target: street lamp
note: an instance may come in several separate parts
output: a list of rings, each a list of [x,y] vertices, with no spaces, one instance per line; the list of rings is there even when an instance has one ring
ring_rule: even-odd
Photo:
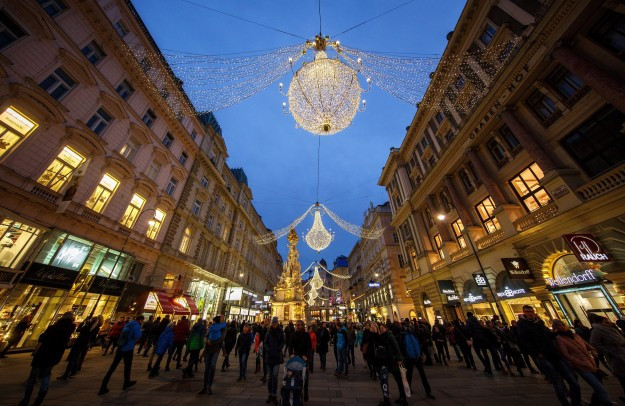
[[[379,277],[379,273],[376,272],[374,275],[375,277]]]
[[[93,317],[98,304],[108,285],[113,275],[115,269],[123,253],[125,246],[129,240],[131,233],[128,233],[123,243],[119,253],[113,266],[102,288],[94,305],[90,314],[90,318]],[[139,213],[136,219],[138,223],[138,221],[143,214],[147,212],[152,211],[156,213],[156,209],[150,208],[152,209],[146,209]],[[152,227],[157,223],[153,217],[148,223]],[[96,274],[93,279],[95,279]]]
[[[486,284],[496,305],[497,310],[502,321],[505,321],[503,312],[497,297],[493,291],[489,281],[488,280],[485,270],[481,262],[480,258],[471,238],[467,231],[463,230],[466,238],[469,242],[472,252],[475,257],[477,262],[486,282]],[[444,213],[439,213],[436,218],[440,221],[444,221],[446,217]]]

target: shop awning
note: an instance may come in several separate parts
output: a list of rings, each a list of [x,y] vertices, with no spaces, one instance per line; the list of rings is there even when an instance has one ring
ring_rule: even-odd
[[[161,309],[161,313],[166,314],[172,314],[174,313],[174,309],[173,304],[170,297],[169,297],[165,291],[155,291],[154,293],[156,294],[158,301],[159,306],[160,305]]]
[[[193,298],[189,295],[184,295],[185,298],[188,306],[189,312],[190,310],[191,315],[198,315],[200,314],[196,304]]]
[[[172,308],[172,313],[178,315],[190,315],[191,313],[187,308],[187,302],[185,297],[176,297],[174,298],[170,298],[170,300]]]

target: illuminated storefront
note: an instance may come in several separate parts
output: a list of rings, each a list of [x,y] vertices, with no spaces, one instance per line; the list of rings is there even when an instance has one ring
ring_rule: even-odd
[[[15,287],[7,291],[5,298],[6,302],[1,316],[4,331],[9,331],[12,325],[25,316],[30,314],[32,326],[25,333],[17,347],[34,347],[37,339],[47,326],[67,311],[73,311],[78,322],[91,315],[102,315],[106,318],[112,316],[125,286],[124,281],[135,258],[128,255],[59,230],[51,230],[34,260],[23,264],[24,272],[19,278]]]
[[[432,303],[427,293],[423,293],[422,300],[423,305],[428,323],[433,324],[435,323],[436,319],[434,309],[432,305]]]
[[[474,279],[472,278],[464,282],[463,289],[463,294],[462,301],[465,309],[472,312],[477,319],[486,318],[491,319],[496,313],[495,305],[489,302],[488,298],[483,288],[478,287]]]
[[[194,279],[190,284],[187,292],[194,300],[199,312],[200,317],[204,319],[211,318],[219,312],[219,301],[220,293],[224,289],[215,283],[204,281],[206,280]]]
[[[495,293],[499,302],[502,304],[502,308],[505,315],[506,320],[518,320],[518,317],[523,314],[522,309],[523,305],[530,305],[534,307],[537,314],[546,322],[554,318],[551,314],[544,305],[545,304],[538,301],[525,281],[521,279],[512,279],[506,270],[498,274],[496,278],[496,284]]]

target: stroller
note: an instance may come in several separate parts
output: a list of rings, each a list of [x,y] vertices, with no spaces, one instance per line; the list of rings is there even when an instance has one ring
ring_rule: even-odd
[[[301,406],[303,402],[304,385],[306,377],[306,361],[298,357],[292,357],[285,363],[284,372],[284,377],[281,389],[281,406]]]

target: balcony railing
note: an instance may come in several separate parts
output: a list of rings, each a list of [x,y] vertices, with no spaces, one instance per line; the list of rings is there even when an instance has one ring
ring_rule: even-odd
[[[32,194],[47,201],[52,203],[56,203],[60,195],[61,194],[59,194],[48,189],[35,184],[32,188],[31,191]]]
[[[625,163],[598,176],[576,190],[583,199],[588,200],[598,197],[618,187],[625,185]]]
[[[501,229],[497,231],[487,235],[475,241],[476,245],[478,249],[484,249],[489,247],[503,240],[504,236],[504,231]]]
[[[461,249],[457,250],[450,254],[450,257],[453,262],[457,261],[471,254],[470,253],[469,247],[466,247]]]
[[[558,213],[558,207],[555,203],[551,203],[538,209],[515,221],[514,225],[518,232],[522,232],[547,221],[555,217]]]

